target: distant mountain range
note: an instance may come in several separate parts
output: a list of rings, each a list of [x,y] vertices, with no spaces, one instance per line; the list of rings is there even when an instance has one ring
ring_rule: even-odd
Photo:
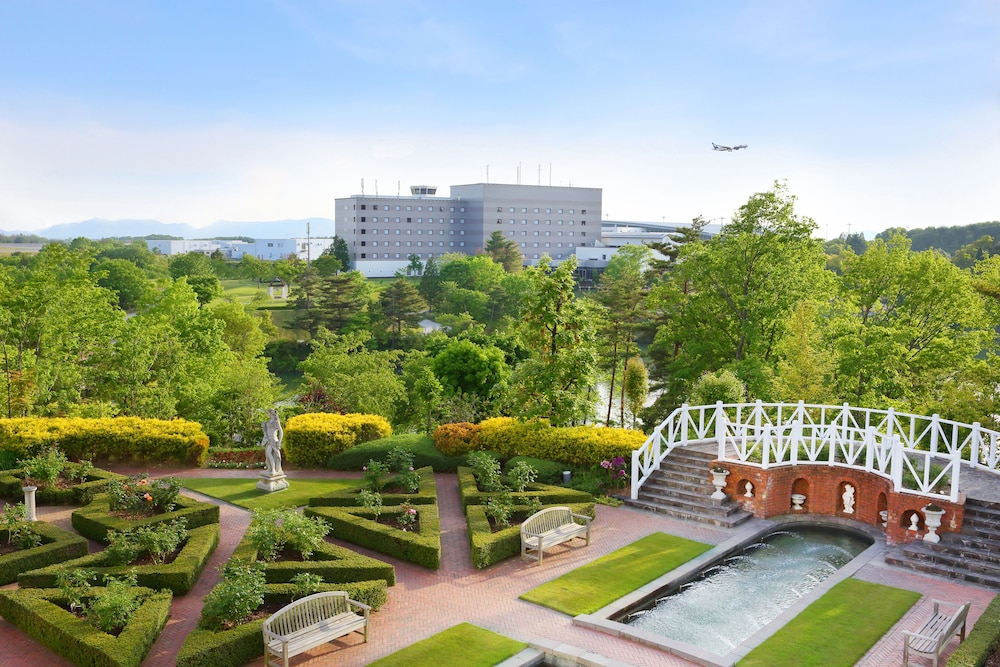
[[[150,235],[162,235],[190,239],[244,236],[254,238],[285,238],[306,237],[308,224],[311,237],[334,236],[334,220],[326,218],[315,217],[298,220],[262,221],[219,221],[204,227],[195,227],[186,224],[166,223],[155,220],[123,219],[118,220],[94,219],[57,225],[42,229],[25,232],[0,230],[0,234],[32,234],[50,239],[71,239],[80,237],[94,239],[125,237],[142,237]]]

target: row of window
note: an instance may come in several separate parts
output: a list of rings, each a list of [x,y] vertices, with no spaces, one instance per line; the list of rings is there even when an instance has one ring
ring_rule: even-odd
[[[515,219],[509,219],[508,224],[512,225],[516,223]],[[573,220],[569,220],[567,225],[573,226],[576,222]],[[524,225],[528,224],[526,219],[521,219],[520,224]],[[551,225],[553,221],[549,220],[545,220],[545,225]],[[563,225],[565,221],[561,220],[557,220],[557,225]],[[533,222],[534,225],[539,225],[540,221],[536,218]],[[499,218],[496,220],[496,224],[502,224],[503,220]],[[581,222],[581,226],[585,226],[587,224],[585,220]]]
[[[545,214],[552,214],[552,208],[545,208]],[[516,207],[511,207],[507,210],[511,213],[515,213]],[[560,208],[555,211],[559,214],[563,214],[565,210]],[[534,208],[533,211],[536,215],[541,212],[539,208]],[[523,207],[519,210],[523,213],[527,213],[528,209]],[[568,212],[570,215],[574,215],[574,209],[569,209]],[[502,212],[503,207],[497,207],[497,213]],[[587,213],[587,209],[582,209],[581,211],[582,215]]]
[[[401,253],[381,253],[381,259],[401,259]],[[427,252],[426,257],[440,256],[440,253]],[[371,259],[380,259],[380,253],[371,253]],[[563,253],[555,254],[555,259],[563,259],[565,255]],[[410,253],[415,255],[419,258],[423,258],[425,253]],[[367,259],[367,253],[360,253],[360,259]],[[534,259],[539,259],[540,255],[536,253],[531,257]]]
[[[360,216],[360,221],[356,215],[354,218],[354,222],[367,222],[367,216]],[[387,223],[391,222],[390,217],[384,217],[381,221]],[[433,218],[427,218],[426,221],[429,225],[435,222]],[[379,217],[372,217],[371,222],[379,223]],[[423,218],[418,217],[416,221],[419,224],[425,222]],[[404,222],[411,223],[413,222],[412,217],[407,217]],[[445,219],[441,218],[436,221],[440,224],[445,224]],[[455,224],[457,220],[453,219],[449,219],[449,224]],[[400,217],[396,217],[394,221],[398,223],[402,222]],[[465,219],[458,220],[458,224],[465,224]]]
[[[403,232],[398,228],[394,230],[386,229],[382,229],[382,234],[387,235],[394,232],[397,236]],[[367,235],[367,228],[363,228],[359,231],[361,235]],[[379,235],[379,230],[374,228],[370,231],[374,235]],[[405,235],[411,235],[413,231],[412,229],[405,229]],[[425,231],[419,228],[416,232],[417,235],[422,235]],[[439,235],[444,235],[446,230],[442,229],[437,231]],[[448,230],[449,235],[455,235],[455,230],[453,229]],[[464,228],[457,231],[459,235],[464,235]],[[434,230],[427,230],[428,235],[434,235]],[[571,231],[569,235],[573,235]]]
[[[421,205],[416,207],[416,211],[426,211],[431,212],[435,211],[435,207],[430,205],[426,206]],[[410,205],[405,206],[405,209],[401,209],[401,206],[395,205],[394,210],[399,211],[401,210],[412,211],[413,207]],[[388,211],[392,209],[390,205],[381,205],[382,210]],[[371,208],[371,210],[380,210],[380,205],[374,204]],[[438,212],[443,212],[446,210],[442,205],[436,208]],[[360,211],[361,210],[366,210],[366,204],[360,204]],[[455,212],[457,208],[453,207],[448,208],[450,212]],[[459,212],[465,212],[465,207],[459,207]],[[355,203],[354,210],[358,210],[359,206]]]

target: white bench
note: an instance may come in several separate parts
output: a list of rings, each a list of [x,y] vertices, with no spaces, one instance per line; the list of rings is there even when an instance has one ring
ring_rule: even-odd
[[[369,606],[349,599],[346,592],[334,591],[313,594],[289,604],[265,620],[262,628],[265,653],[265,666],[270,667],[288,667],[291,657],[355,631],[363,633],[365,642],[368,641]],[[361,616],[355,610],[362,611]]]
[[[904,637],[904,665],[909,665],[909,652],[931,657],[933,667],[938,666],[940,656],[950,639],[958,633],[961,643],[965,638],[967,616],[971,603],[967,602],[962,605],[933,600],[933,614],[916,632],[903,631]],[[950,614],[943,612],[942,606],[954,607],[955,611]]]
[[[526,557],[530,551],[536,551],[538,563],[542,563],[544,549],[570,540],[576,537],[583,537],[589,546],[591,517],[572,513],[569,507],[550,507],[542,510],[527,518],[520,526],[521,540],[521,552],[522,558]],[[583,524],[577,523],[576,519],[583,520]]]

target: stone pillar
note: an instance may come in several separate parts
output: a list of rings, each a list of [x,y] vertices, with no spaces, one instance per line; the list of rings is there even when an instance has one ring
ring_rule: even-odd
[[[37,521],[36,509],[35,494],[37,487],[33,486],[26,486],[21,488],[24,493],[24,500],[26,511],[26,521]]]

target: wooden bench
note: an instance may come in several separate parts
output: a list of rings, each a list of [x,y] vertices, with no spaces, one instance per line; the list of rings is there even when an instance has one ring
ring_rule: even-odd
[[[346,592],[334,591],[313,594],[289,604],[265,620],[262,628],[265,653],[265,666],[270,667],[288,667],[291,657],[355,631],[362,632],[367,643],[370,606],[349,599]]]
[[[583,537],[589,546],[591,518],[584,515],[575,514],[567,507],[550,507],[542,510],[527,518],[520,526],[521,540],[521,554],[523,559],[531,551],[537,551],[538,565],[542,563],[544,549],[570,540],[576,537]],[[581,524],[575,520],[581,520],[585,523]]]
[[[903,631],[904,637],[904,665],[909,665],[909,652],[931,657],[933,667],[938,667],[939,659],[941,654],[951,638],[957,634],[960,636],[960,642],[965,639],[967,616],[971,603],[967,602],[961,606],[933,599],[933,614],[916,632]],[[946,613],[940,608],[943,606],[951,607],[955,609],[954,613]]]

